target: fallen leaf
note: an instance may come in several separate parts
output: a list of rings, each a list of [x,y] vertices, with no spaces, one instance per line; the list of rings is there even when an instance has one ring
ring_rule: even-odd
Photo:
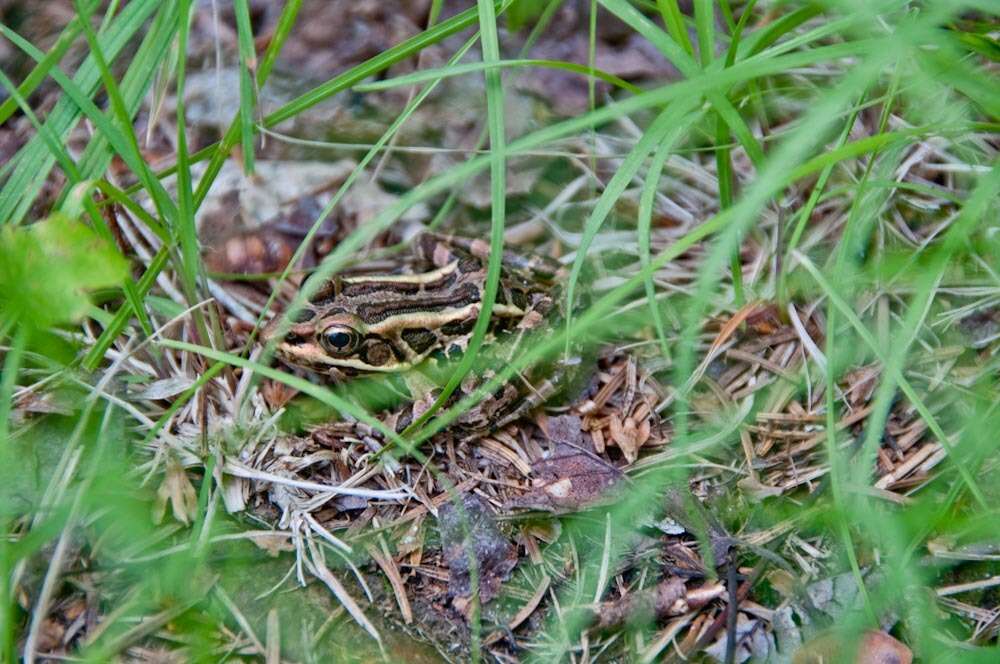
[[[635,462],[638,458],[639,449],[650,438],[651,428],[649,420],[644,418],[639,424],[632,416],[625,417],[624,421],[619,414],[614,413],[610,416],[609,427],[612,438],[624,454],[626,461],[630,464]]]
[[[187,525],[193,521],[197,513],[197,495],[181,464],[169,459],[163,481],[158,489],[154,507],[154,522],[161,523],[165,515],[167,503],[169,502],[174,518]]]
[[[262,531],[257,533],[251,533],[249,539],[257,546],[266,552],[271,557],[278,557],[280,553],[296,550],[290,538],[283,533]]]
[[[913,657],[912,651],[907,646],[891,636],[881,631],[868,630],[857,640],[827,632],[807,642],[794,654],[792,664],[825,664],[829,662],[849,662],[855,664],[911,664]]]
[[[480,601],[485,603],[497,596],[501,583],[508,578],[517,562],[517,550],[500,531],[495,522],[491,509],[482,499],[473,494],[464,494],[460,510],[451,500],[441,507],[438,517],[444,558],[449,568],[449,593],[456,601],[457,608],[466,605],[472,593],[472,565],[477,567]]]
[[[550,457],[539,460],[532,465],[532,488],[525,494],[507,502],[508,507],[539,509],[556,512],[569,512],[593,505],[607,496],[610,490],[621,482],[624,476],[620,470],[595,454],[575,445],[559,442]]]
[[[755,308],[746,316],[746,325],[755,335],[764,336],[775,333],[783,327],[780,311],[775,304],[762,302],[757,304]]]

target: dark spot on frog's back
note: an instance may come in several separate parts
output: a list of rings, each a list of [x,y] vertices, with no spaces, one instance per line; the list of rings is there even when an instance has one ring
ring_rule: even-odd
[[[452,336],[462,335],[471,332],[477,319],[473,318],[463,320],[450,322],[442,326],[441,330],[445,335]]]
[[[379,367],[384,365],[394,358],[394,354],[389,344],[381,341],[373,341],[365,346],[363,353],[363,359],[368,365]]]
[[[465,273],[471,273],[483,269],[483,265],[481,261],[472,257],[464,257],[460,259],[458,267],[459,271]]]
[[[404,329],[401,334],[402,338],[416,353],[421,354],[425,352],[435,344],[437,340],[434,334],[430,330],[423,328]]]
[[[511,289],[511,297],[514,305],[523,311],[527,309],[528,303],[528,296],[526,292],[520,289]]]

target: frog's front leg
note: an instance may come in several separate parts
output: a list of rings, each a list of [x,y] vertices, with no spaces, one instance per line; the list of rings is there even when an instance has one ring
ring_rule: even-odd
[[[487,395],[477,404],[460,415],[455,423],[465,434],[463,440],[469,442],[482,435],[502,429],[547,403],[555,396],[565,391],[566,386],[572,383],[572,378],[579,373],[580,358],[567,362],[561,362],[551,366],[551,371],[543,379],[533,382],[519,374],[504,383],[495,391]],[[496,375],[491,370],[468,378],[462,385],[463,395],[472,394]]]
[[[522,417],[534,410],[543,406],[558,395],[566,392],[567,388],[573,384],[580,373],[583,358],[577,357],[564,358],[552,365],[550,373],[535,384],[534,384],[519,374],[518,378],[524,386],[524,393],[515,408],[501,418],[497,423],[495,428],[500,429]]]

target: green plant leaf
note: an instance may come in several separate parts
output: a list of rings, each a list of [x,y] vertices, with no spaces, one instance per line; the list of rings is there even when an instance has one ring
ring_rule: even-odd
[[[80,320],[91,306],[87,291],[120,285],[128,275],[128,264],[115,247],[86,225],[63,214],[58,213],[45,220],[25,228],[6,226],[0,229],[0,310],[3,316],[37,328]]]

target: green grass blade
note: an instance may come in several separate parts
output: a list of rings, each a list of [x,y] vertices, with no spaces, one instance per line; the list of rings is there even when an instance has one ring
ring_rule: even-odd
[[[653,155],[640,197],[637,222],[637,233],[640,262],[644,276],[643,282],[647,300],[663,359],[669,359],[671,355],[666,335],[666,330],[661,311],[656,299],[653,273],[650,269],[651,255],[652,214],[663,168],[672,151],[678,142],[701,117],[701,113],[695,113],[696,104],[690,102],[686,104],[682,102],[675,105],[676,114],[683,119],[675,128],[664,136]]]
[[[258,74],[258,85],[263,85],[271,71],[282,46],[290,33],[302,0],[290,0],[285,6],[279,18],[269,46],[262,59]],[[103,332],[84,360],[84,366],[92,370],[98,365],[103,354],[128,323],[127,308],[122,308],[116,314],[112,322]],[[151,276],[147,284],[141,279],[137,289],[143,296],[148,291],[149,286],[165,265],[166,254],[161,251],[154,259],[146,274]],[[121,203],[127,206],[135,214],[146,222],[159,235],[162,240],[167,241],[168,237],[162,227],[139,207],[116,198]],[[187,159],[189,164],[207,158],[216,153],[216,148],[210,145]],[[162,178],[177,172],[177,164],[158,173],[156,178]],[[115,197],[113,193],[106,192],[110,197]],[[201,182],[210,184],[209,179]],[[134,186],[127,191],[137,190]]]
[[[295,116],[339,92],[346,90],[368,77],[374,75],[459,31],[472,25],[476,21],[477,11],[473,8],[464,11],[348,70],[321,85],[289,102],[265,118],[263,125],[269,128]],[[196,210],[200,206],[229,153],[239,139],[241,130],[238,122],[234,122],[227,131],[224,137],[211,151],[211,157],[195,192],[194,199]]]
[[[504,112],[504,94],[499,68],[484,69],[487,105],[487,124],[490,141],[491,213],[490,251],[488,259],[486,281],[479,312],[468,346],[452,375],[428,412],[436,411],[444,404],[472,368],[487,333],[498,290],[503,250],[503,239],[506,203],[506,142]],[[478,0],[478,9],[483,63],[495,63],[500,61],[495,9],[492,0]],[[423,421],[419,420],[413,424],[420,427],[427,418],[422,416]]]
[[[750,18],[753,14],[753,10],[756,5],[756,0],[750,0],[744,8],[740,19],[734,28],[731,37],[725,60],[725,66],[731,66],[736,60],[736,56],[740,46],[743,43],[742,38],[743,32]]]
[[[684,16],[679,7],[676,0],[657,0],[657,6],[664,22],[670,35],[673,39],[688,55],[693,57],[694,53],[694,48],[689,38],[687,29],[684,22]]]
[[[0,219],[5,223],[20,224],[46,179],[55,161],[41,137],[36,135],[17,154],[18,168],[14,170],[0,193]],[[128,4],[109,27],[104,40],[106,57],[114,58],[120,53],[127,43],[142,27],[145,20],[157,8],[157,0],[138,0]],[[46,121],[52,128],[52,133],[63,141],[81,116],[80,109],[76,99],[72,100],[64,97],[58,101]],[[98,85],[101,74],[92,55],[78,68],[72,79],[75,87],[87,101]],[[46,56],[28,42],[0,23],[0,33],[38,62],[42,62]],[[53,67],[49,72],[57,82],[69,80],[58,67]],[[84,177],[89,176],[82,159],[79,167]]]
[[[899,386],[914,407],[925,421],[941,445],[948,453],[950,458],[955,459],[955,451],[942,427],[915,390],[897,366],[891,366],[880,345],[855,312],[852,306],[842,299],[832,285],[809,259],[800,253],[796,253],[796,257],[799,262],[813,278],[831,300],[841,314],[844,315],[883,365],[890,376]],[[987,503],[981,489],[964,466],[956,462],[955,466],[970,492],[983,509],[987,508]]]
[[[165,190],[156,178],[152,176],[134,145],[130,146],[128,137],[114,126],[83,90],[72,80],[65,76],[60,69],[56,68],[51,71],[54,80],[62,87],[66,95],[87,118],[94,124],[98,131],[82,157],[78,166],[81,178],[93,178],[102,174],[110,158],[104,146],[110,144],[123,160],[141,177],[144,172],[147,176],[143,183],[151,187],[154,199],[169,212],[173,211],[173,204]],[[11,33],[9,37],[18,47],[37,60],[43,57],[41,53],[18,35]],[[88,156],[95,152],[95,145],[103,161],[97,169],[92,161],[88,162]],[[131,105],[137,107],[141,95],[133,92],[129,97]],[[45,124],[54,123],[55,109]],[[155,33],[151,31],[144,41],[144,46]],[[13,177],[5,187],[4,192],[13,185]],[[30,151],[33,143],[29,142],[24,149]],[[32,199],[26,198],[23,204],[30,205]],[[43,142],[43,147],[49,159],[48,148]],[[128,72],[136,71],[134,65]],[[61,101],[56,105],[56,109],[60,108]],[[132,134],[130,127],[127,134]],[[91,175],[95,170],[98,175]]]
[[[104,331],[87,353],[82,361],[83,368],[88,371],[94,371],[102,362],[107,351],[127,324],[131,316],[132,307],[127,305],[119,308],[112,321],[106,326]],[[136,296],[141,300],[145,299],[157,277],[167,264],[170,255],[166,247],[162,247],[154,257],[136,285]]]
[[[188,306],[195,306],[199,299],[198,282],[203,273],[196,225],[191,174],[186,137],[187,130],[184,97],[185,93],[187,46],[191,17],[191,0],[178,0],[179,9],[177,17],[178,52],[176,86],[177,163],[178,169],[176,234],[181,251],[181,264],[177,266]],[[211,339],[202,310],[199,306],[192,311],[195,325],[201,340]]]
[[[714,51],[716,42],[714,21],[715,20],[713,0],[694,0],[694,13],[700,63],[703,68],[710,66],[714,59]]]
[[[829,162],[821,172],[805,204],[799,212],[792,233],[783,252],[781,261],[783,266],[788,265],[793,251],[797,248],[807,223],[811,219],[813,211],[820,200],[836,162]],[[837,139],[836,146],[839,148],[846,144],[857,117],[858,112],[857,107],[848,117]],[[787,290],[785,285],[787,280],[787,271],[783,270],[779,273],[776,289],[776,294],[779,302],[783,305],[787,303]]]
[[[735,180],[731,158],[731,151],[728,146],[730,138],[728,127],[721,114],[716,114],[715,151],[720,209],[726,209],[733,204],[734,196]],[[737,307],[741,307],[745,300],[742,275],[742,262],[738,248],[732,255],[731,260],[730,271],[734,289],[734,302]]]
[[[0,446],[0,462],[7,464],[15,461],[10,457],[12,448],[10,433],[10,424],[14,390],[28,340],[27,327],[22,325],[15,330],[13,341],[3,359],[3,368],[0,372]],[[17,660],[14,654],[16,639],[15,626],[18,621],[19,608],[15,604],[15,593],[11,587],[11,572],[14,568],[17,557],[12,549],[15,542],[5,536],[0,543],[0,659],[12,662]],[[4,340],[8,331],[17,322],[0,318],[0,341]],[[8,532],[14,517],[5,511],[0,514],[0,525]]]
[[[110,103],[112,114],[119,126],[115,133],[118,143],[115,148],[147,190],[160,216],[172,222],[176,217],[176,207],[170,197],[148,167],[133,129],[133,121],[142,100],[149,88],[155,71],[153,67],[148,67],[143,55],[148,57],[150,50],[165,52],[171,40],[173,32],[167,20],[173,15],[164,9],[157,17],[158,23],[164,27],[160,30],[154,30],[147,34],[143,46],[132,61],[120,87],[110,69],[109,62],[104,56],[102,44],[85,19],[83,32],[90,46]],[[100,138],[90,144],[82,160],[82,170],[85,175],[92,176],[102,175],[109,162],[107,152],[97,147],[101,145]],[[159,47],[151,37],[161,35]]]
[[[422,70],[379,81],[360,84],[352,88],[359,92],[370,92],[440,80],[444,78],[501,68],[535,67],[556,69],[595,78],[637,95],[642,92],[641,88],[603,70],[566,61],[541,59],[511,59],[494,62],[468,63],[436,69]]]
[[[65,54],[80,34],[81,28],[79,17],[75,16],[62,31],[50,50],[33,68],[17,88],[18,94],[23,98],[27,99],[36,88],[42,83],[53,67],[57,66]],[[19,106],[13,96],[0,103],[0,125],[6,122]],[[8,28],[5,28],[8,32],[14,32]],[[92,0],[95,6],[97,0]]]
[[[749,35],[740,47],[740,56],[746,58],[760,53],[775,43],[782,37],[788,34],[807,21],[822,13],[822,6],[817,4],[804,6],[775,20],[762,29]],[[842,30],[842,25],[834,24],[825,26],[824,30]]]
[[[256,83],[258,88],[262,87],[269,77],[275,62],[294,25],[303,0],[288,0],[284,5],[281,14],[276,22],[270,41],[257,70]]]
[[[669,36],[624,0],[601,0],[602,5],[647,39],[686,77],[690,79],[699,75],[700,67],[694,60],[680,49]],[[725,120],[755,166],[759,168],[763,161],[763,150],[739,113],[725,95],[725,90],[712,89],[706,92],[707,97],[716,110]]]
[[[76,164],[59,139],[52,133],[52,127],[41,122],[19,90],[1,69],[0,71],[0,83],[10,96],[8,100],[12,102],[16,108],[20,109],[42,140],[65,174],[71,186],[81,181],[81,177]]]
[[[587,252],[605,220],[650,153],[664,141],[676,123],[683,123],[686,119],[677,117],[677,104],[668,107],[660,113],[626,157],[605,188],[586,221],[566,285],[566,328],[570,328],[572,324],[572,312],[575,302],[576,287],[581,275]],[[567,344],[566,352],[570,352]]]
[[[735,197],[735,180],[731,157],[729,124],[739,125],[731,119],[728,123],[722,113],[716,115],[716,131],[715,135],[717,176],[719,184],[719,202],[721,210],[730,207]],[[757,0],[751,0],[743,9],[743,13],[739,22],[734,28],[723,66],[728,67],[734,63],[741,39],[743,30],[753,11]],[[730,269],[734,292],[734,302],[737,307],[742,307],[745,301],[741,258],[739,249],[732,254]],[[728,4],[722,3],[727,9],[727,18],[731,19],[728,13]],[[758,159],[762,159],[762,155],[757,155]]]
[[[135,315],[143,332],[147,337],[151,336],[154,332],[152,324],[146,311],[144,302],[138,291],[137,287],[134,281],[129,277],[123,282],[123,292],[129,306]]]
[[[107,199],[125,208],[137,219],[142,222],[164,243],[170,242],[170,237],[166,229],[148,212],[122,190],[116,187],[105,180],[98,180],[96,185]],[[105,205],[110,204],[105,201]]]
[[[853,540],[847,515],[847,503],[844,490],[847,482],[846,464],[837,442],[837,429],[838,413],[835,402],[837,391],[833,368],[825,372],[825,413],[826,427],[825,436],[827,459],[830,466],[829,475],[834,508],[835,529],[840,538],[842,548],[847,559],[871,624],[877,624],[876,613],[872,606],[872,600],[866,587],[857,556],[856,547]],[[832,334],[826,338],[826,351],[828,359],[834,356],[834,338]]]
[[[248,176],[254,173],[254,120],[256,103],[252,72],[256,69],[256,58],[247,0],[234,0],[234,9],[236,17],[240,64],[240,103],[239,112],[244,171]]]

